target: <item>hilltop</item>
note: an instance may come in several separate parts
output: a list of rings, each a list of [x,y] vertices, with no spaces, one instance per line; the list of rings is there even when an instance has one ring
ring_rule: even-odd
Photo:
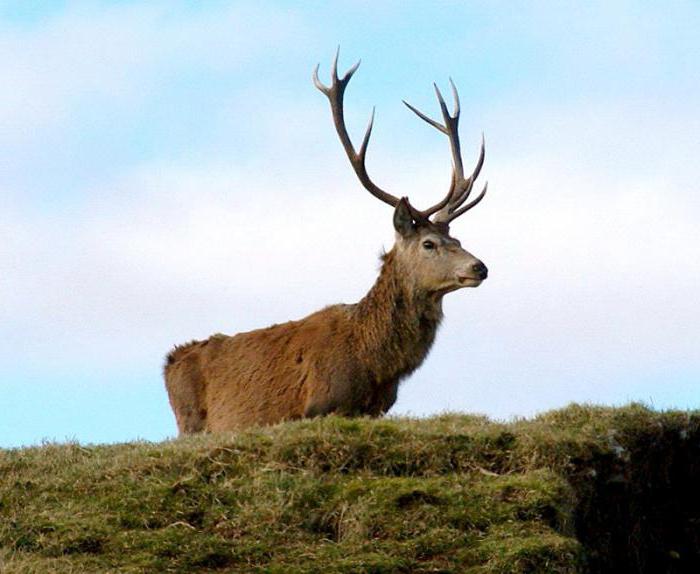
[[[700,571],[700,499],[696,492],[700,477],[700,412],[656,412],[639,405],[611,408],[574,405],[530,419],[501,424],[478,416],[446,415],[428,419],[346,419],[335,417],[284,424],[243,433],[191,437],[165,442],[94,446],[51,444],[26,449],[0,450],[0,571],[4,574],[58,573],[243,572],[296,573],[555,573],[605,572],[676,573]]]

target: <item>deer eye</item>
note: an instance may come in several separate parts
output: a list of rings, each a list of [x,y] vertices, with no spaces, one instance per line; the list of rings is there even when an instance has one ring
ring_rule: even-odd
[[[422,243],[423,248],[427,250],[432,250],[435,248],[435,244],[434,242],[430,240],[427,240]]]

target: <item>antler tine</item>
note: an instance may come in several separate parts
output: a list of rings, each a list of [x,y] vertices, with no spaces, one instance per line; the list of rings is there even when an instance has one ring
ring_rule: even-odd
[[[453,114],[455,117],[459,117],[461,111],[460,108],[460,102],[458,92],[456,87],[451,77],[450,76],[449,81],[451,87],[454,103],[454,110]]]
[[[482,200],[486,193],[488,188],[488,182],[486,182],[482,190],[478,196],[473,200],[459,209],[448,215],[445,220],[441,220],[445,223],[448,223],[455,219],[478,204]]]
[[[483,165],[485,157],[485,140],[482,132],[482,138],[478,160],[472,173],[467,179],[467,183],[459,196],[454,198],[452,208],[453,210],[460,206],[470,195],[475,181],[479,174]]]
[[[434,86],[444,120],[451,148],[456,184],[454,191],[456,192],[461,181],[464,178],[458,129],[460,110],[459,100],[456,88],[450,78],[454,100],[455,98],[455,110],[454,115],[450,115],[444,100],[437,85]]]
[[[364,137],[359,150],[358,156],[364,164],[367,148],[373,127],[375,115],[375,107],[373,107],[369,122],[366,129]]]
[[[471,194],[474,183],[481,170],[485,156],[485,144],[482,134],[482,141],[480,149],[480,154],[474,170],[470,176],[463,180],[463,190],[450,200],[447,206],[441,209],[433,218],[434,223],[442,222],[448,223],[455,219],[479,203],[483,198],[487,190],[488,183],[485,184],[480,194],[473,200],[466,205],[461,207]]]
[[[423,113],[419,110],[403,99],[402,101],[405,105],[419,117],[443,133],[447,134],[447,131],[445,127],[439,123]]]
[[[359,180],[370,193],[382,201],[394,207],[399,203],[400,199],[383,190],[373,183],[367,172],[365,164],[366,153],[374,121],[374,108],[358,153],[355,149],[345,126],[343,100],[345,90],[351,78],[360,65],[360,60],[354,65],[339,79],[337,72],[337,67],[339,52],[338,48],[331,68],[331,86],[326,86],[319,80],[318,73],[320,64],[316,66],[313,75],[314,84],[329,100],[336,130],[352,166]],[[411,207],[413,214],[418,217],[421,213]]]

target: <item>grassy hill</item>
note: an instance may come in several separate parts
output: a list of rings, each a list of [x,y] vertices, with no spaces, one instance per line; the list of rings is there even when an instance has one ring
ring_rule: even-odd
[[[157,444],[141,443],[107,446],[56,445],[0,451],[0,571],[4,574],[58,573],[235,572],[305,573],[549,573],[610,572],[671,573],[700,572],[700,412],[655,412],[638,405],[616,409],[573,405],[529,420],[500,425],[478,416],[448,415],[425,420],[329,418],[285,424],[244,433],[194,437]]]

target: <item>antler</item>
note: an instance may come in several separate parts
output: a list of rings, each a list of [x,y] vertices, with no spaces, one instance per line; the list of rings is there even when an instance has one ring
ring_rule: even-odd
[[[394,207],[400,202],[399,198],[383,190],[373,183],[367,172],[365,164],[366,153],[374,121],[374,108],[358,153],[355,149],[348,134],[344,119],[343,98],[345,90],[352,76],[358,68],[361,62],[359,61],[349,69],[343,77],[339,78],[337,72],[337,67],[339,52],[338,47],[332,66],[330,87],[325,86],[318,78],[319,63],[316,67],[313,74],[314,85],[329,99],[336,130],[354,170],[364,187],[373,195],[382,201]]]
[[[452,184],[446,196],[438,203],[423,211],[416,209],[409,203],[407,198],[402,198],[408,206],[415,222],[428,222],[433,213],[432,223],[446,225],[479,203],[486,193],[487,183],[477,198],[467,204],[463,205],[470,195],[474,182],[482,167],[485,153],[483,134],[479,159],[473,173],[465,179],[461,155],[458,128],[460,110],[458,93],[454,84],[450,78],[455,104],[454,114],[450,116],[443,98],[437,86],[435,88],[445,124],[443,125],[430,118],[411,105],[404,101],[405,105],[425,121],[449,137],[452,152],[453,166]],[[336,130],[352,167],[363,185],[372,195],[395,208],[401,199],[383,190],[373,183],[367,172],[365,164],[366,153],[374,122],[374,108],[364,135],[359,151],[355,150],[345,125],[343,102],[344,92],[351,78],[360,65],[360,60],[348,70],[342,78],[338,78],[337,67],[339,52],[338,48],[332,65],[330,86],[326,86],[318,79],[319,63],[313,73],[313,83],[329,100]]]
[[[460,114],[460,105],[458,92],[451,78],[450,80],[454,101],[454,111],[451,116],[439,89],[434,83],[435,90],[444,121],[444,125],[432,119],[404,100],[403,103],[418,116],[429,124],[448,136],[450,143],[453,165],[452,183],[446,196],[440,202],[421,212],[425,218],[435,214],[432,219],[434,223],[443,223],[447,224],[479,203],[483,198],[487,190],[488,184],[487,182],[480,194],[473,200],[467,204],[463,205],[470,195],[474,183],[479,174],[483,164],[485,155],[485,145],[483,134],[478,161],[471,175],[465,179],[458,130],[458,126]]]

